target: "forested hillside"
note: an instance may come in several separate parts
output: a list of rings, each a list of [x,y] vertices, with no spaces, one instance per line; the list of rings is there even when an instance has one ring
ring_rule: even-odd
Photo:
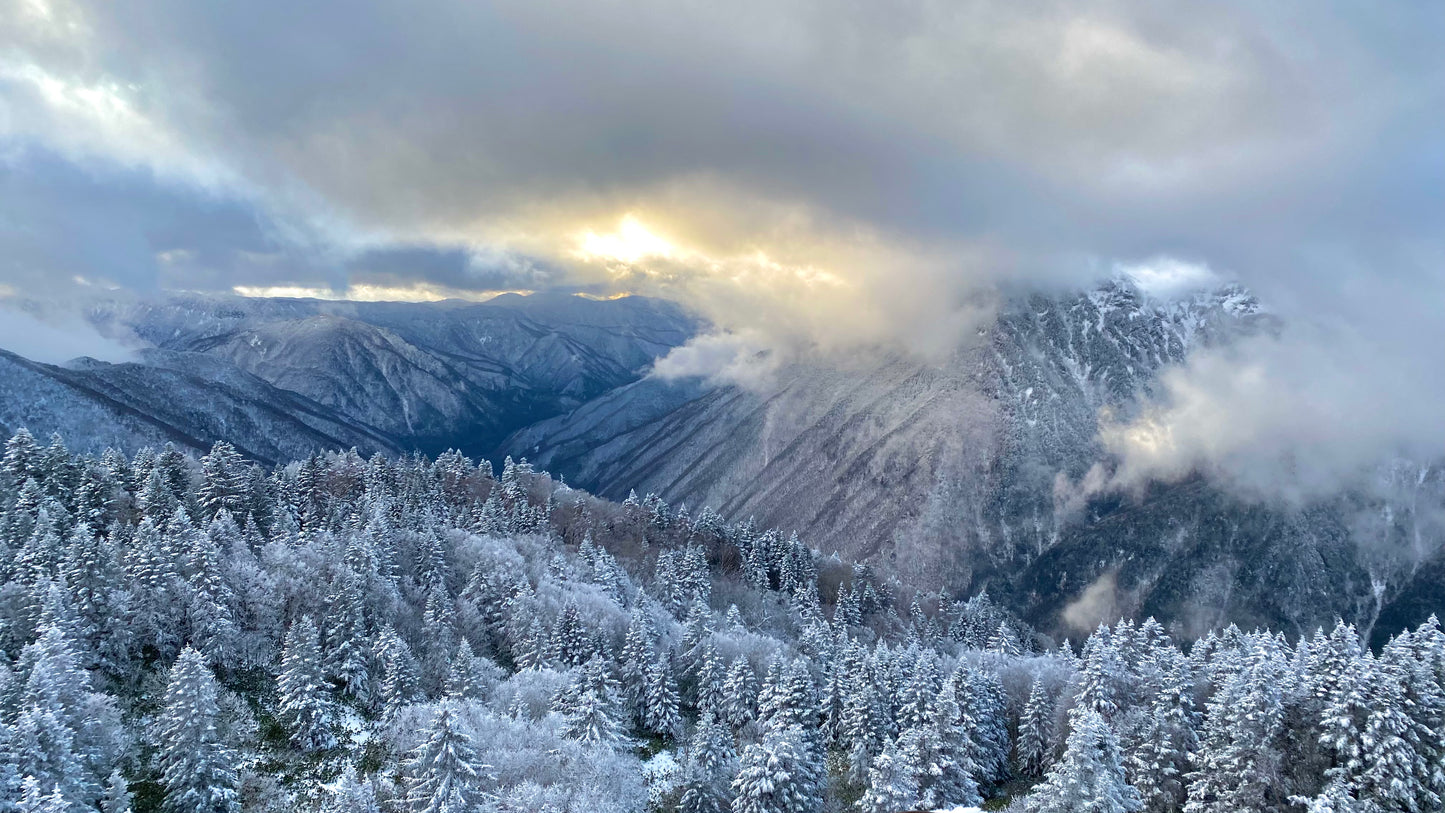
[[[756,813],[903,810],[985,804],[1035,811],[1418,811],[1439,809],[1445,784],[1445,636],[1433,620],[1371,652],[1347,624],[1298,640],[1230,627],[1180,648],[1153,619],[1104,626],[1075,649],[1044,638],[983,596],[927,594],[815,549],[787,533],[647,499],[604,502],[510,459],[500,475],[457,454],[396,459],[331,453],[264,471],[221,442],[199,460],[171,448],[80,457],[21,431],[7,442],[0,491],[0,811],[429,811],[666,811]]]

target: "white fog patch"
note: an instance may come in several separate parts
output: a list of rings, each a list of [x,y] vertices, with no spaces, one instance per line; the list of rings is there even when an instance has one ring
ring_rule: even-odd
[[[1092,633],[1102,623],[1112,623],[1120,617],[1117,596],[1117,573],[1110,571],[1100,576],[1083,591],[1079,597],[1065,607],[1061,614],[1063,620],[1072,629],[1082,634]]]
[[[1131,280],[1142,293],[1157,299],[1171,300],[1185,295],[1218,287],[1226,281],[1225,277],[1211,269],[1207,264],[1188,261],[1165,255],[1161,255],[1139,262],[1114,264],[1115,271]]]
[[[729,384],[757,390],[770,382],[779,365],[778,353],[772,349],[763,335],[751,331],[704,334],[693,338],[683,345],[675,348],[654,363],[651,375],[664,380],[695,378],[718,384]]]
[[[1150,480],[1176,481],[1199,471],[1249,497],[1305,500],[1366,483],[1378,467],[1393,457],[1421,461],[1437,459],[1445,450],[1445,423],[1438,419],[1442,393],[1437,351],[1396,342],[1385,322],[1375,322],[1373,334],[1294,326],[1281,336],[1254,336],[1229,346],[1195,351],[1185,365],[1163,372],[1159,396],[1144,403],[1136,417],[1114,423],[1105,415],[1099,434],[1104,447],[1119,458],[1110,485],[1122,489],[1138,488]]]
[[[102,335],[77,315],[53,315],[42,318],[0,302],[0,348],[32,360],[52,364],[60,364],[81,357],[89,357],[108,362],[130,361],[134,356],[133,351],[121,343]]]
[[[1094,463],[1077,482],[1073,481],[1062,471],[1056,473],[1053,488],[1054,515],[1056,524],[1067,521],[1079,513],[1087,504],[1088,500],[1110,486],[1110,476],[1105,466],[1101,463]]]

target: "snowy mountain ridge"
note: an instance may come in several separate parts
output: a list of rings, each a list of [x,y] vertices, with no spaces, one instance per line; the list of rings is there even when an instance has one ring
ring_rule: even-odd
[[[223,437],[257,460],[281,463],[326,447],[395,454],[458,447],[475,455],[524,457],[597,494],[620,500],[633,491],[805,533],[823,550],[875,564],[927,588],[966,594],[985,588],[1031,622],[1056,634],[1077,634],[1109,616],[1158,616],[1186,639],[1233,622],[1302,630],[1343,615],[1368,631],[1417,623],[1437,610],[1445,572],[1439,553],[1445,478],[1435,465],[1383,473],[1376,489],[1289,507],[1249,502],[1202,478],[1151,487],[1144,496],[1068,491],[1110,458],[1097,439],[1101,409],[1124,419],[1167,367],[1181,363],[1193,349],[1276,328],[1276,318],[1237,285],[1170,299],[1150,296],[1124,278],[1065,295],[1022,291],[1006,297],[993,323],[942,363],[924,363],[899,353],[859,354],[846,365],[796,360],[760,389],[647,376],[648,366],[701,330],[700,323],[668,304],[639,298],[605,301],[556,296],[505,296],[487,303],[357,303],[181,295],[158,301],[98,303],[89,316],[103,331],[136,335],[151,345],[134,363],[49,367],[11,357],[0,385],[0,426],[66,434],[78,448],[155,446],[168,441],[199,452]]]

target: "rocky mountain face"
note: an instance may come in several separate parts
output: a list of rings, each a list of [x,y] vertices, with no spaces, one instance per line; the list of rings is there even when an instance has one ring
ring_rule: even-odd
[[[1166,366],[1181,362],[1193,348],[1274,326],[1249,293],[1233,287],[1163,303],[1119,281],[1087,293],[1068,296],[1019,295],[1005,302],[992,324],[948,359],[928,361],[885,352],[792,363],[748,387],[648,376],[651,363],[705,328],[670,304],[642,298],[599,301],[563,296],[506,296],[481,304],[352,303],[194,296],[98,305],[88,315],[103,332],[136,337],[147,345],[135,363],[81,362],[57,368],[0,353],[0,430],[60,431],[79,448],[174,443],[201,451],[221,437],[266,463],[303,457],[313,449],[357,447],[362,453],[459,448],[473,457],[519,456],[605,498],[645,493],[800,533],[815,547],[871,562],[926,590],[968,595],[984,588],[1041,629],[1073,635],[1120,615],[1157,616],[1186,638],[1226,623],[1301,631],[1345,617],[1381,635],[1444,610],[1445,475],[1439,467],[1399,463],[1380,471],[1373,486],[1304,505],[1261,504],[1202,478],[1151,486],[1145,494],[1073,493],[1090,468],[1111,461],[1097,440],[1101,409],[1126,414]]]
[[[927,364],[897,356],[785,367],[768,384],[744,387],[644,379],[513,435],[503,448],[611,498],[632,490],[804,532],[815,546],[885,565],[920,587],[960,593],[987,588],[1035,624],[1062,634],[1076,634],[1118,614],[1158,616],[1186,638],[1227,622],[1306,631],[1341,614],[1369,628],[1383,614],[1392,629],[1423,620],[1421,553],[1412,540],[1442,538],[1434,512],[1445,500],[1445,482],[1437,468],[1381,476],[1381,489],[1304,506],[1261,505],[1202,480],[1155,486],[1145,495],[1100,494],[1066,507],[1067,488],[1108,457],[1097,441],[1101,408],[1126,413],[1166,365],[1180,363],[1193,347],[1273,326],[1249,293],[1232,287],[1180,301],[1154,302],[1127,284],[1116,283],[1073,298],[1022,297],[1005,306],[990,329],[943,364]]]

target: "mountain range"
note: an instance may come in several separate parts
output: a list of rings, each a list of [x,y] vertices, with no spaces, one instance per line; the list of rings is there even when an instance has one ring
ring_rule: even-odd
[[[1438,467],[1400,463],[1379,472],[1377,487],[1295,505],[1263,501],[1202,477],[1149,486],[1143,494],[1100,493],[1072,503],[1061,490],[1110,457],[1097,438],[1101,409],[1123,414],[1154,389],[1159,372],[1198,348],[1274,327],[1274,319],[1247,290],[1231,286],[1168,301],[1152,298],[1124,279],[1085,292],[1007,296],[991,322],[944,359],[880,350],[836,358],[795,359],[747,385],[702,378],[669,379],[649,374],[652,363],[710,327],[671,303],[641,297],[601,300],[559,295],[505,295],[483,303],[366,303],[187,295],[93,304],[86,317],[103,333],[139,344],[135,361],[114,364],[81,359],[58,367],[0,353],[0,430],[60,431],[76,448],[175,444],[200,451],[222,438],[269,464],[302,457],[317,448],[349,448],[392,455],[457,448],[474,457],[520,457],[600,496],[622,499],[632,491],[797,531],[814,547],[877,564],[928,590],[965,595],[985,589],[1044,631],[1074,635],[1119,616],[1157,616],[1184,638],[1230,623],[1303,632],[1342,616],[1382,635],[1441,609],[1445,568],[1436,552],[1445,482]]]

